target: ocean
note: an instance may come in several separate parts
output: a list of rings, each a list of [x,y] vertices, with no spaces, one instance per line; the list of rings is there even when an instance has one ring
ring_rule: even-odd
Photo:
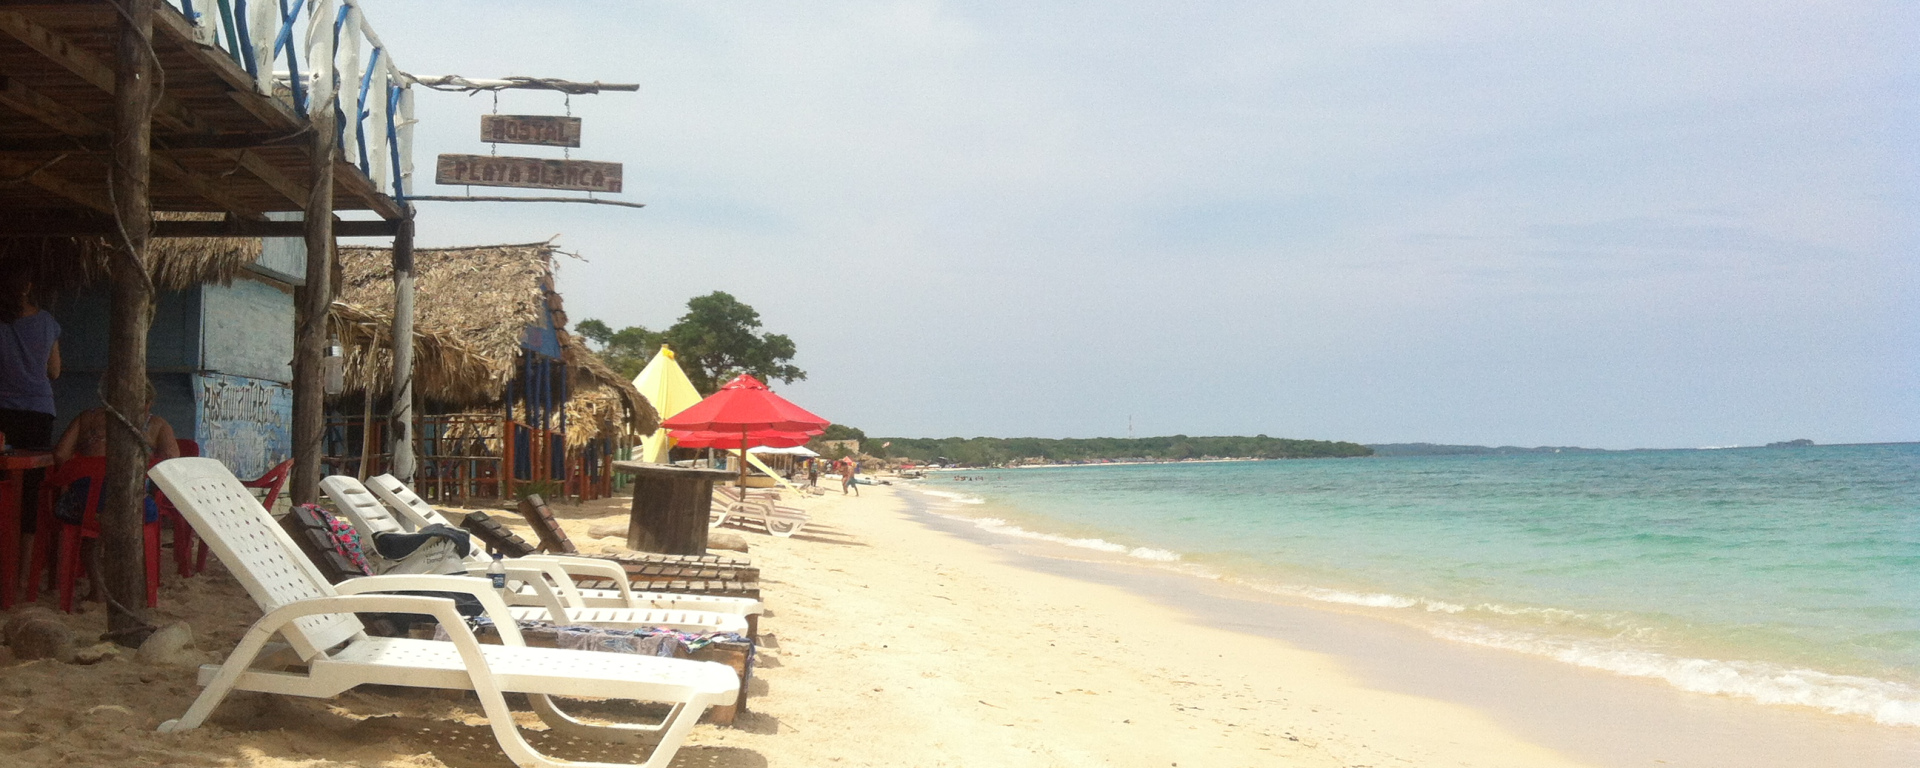
[[[1684,690],[1733,696],[1767,704],[1806,706],[1889,725],[1920,727],[1920,444],[1091,466],[935,473],[913,486],[938,514],[963,518],[992,535],[1045,542],[1242,585],[1291,600],[1314,601],[1413,623],[1442,638],[1536,655],[1617,674],[1657,679]]]

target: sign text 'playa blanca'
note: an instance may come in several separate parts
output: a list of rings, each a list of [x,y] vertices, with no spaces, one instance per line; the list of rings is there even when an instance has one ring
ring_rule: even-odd
[[[442,185],[464,185],[533,188],[618,193],[622,191],[622,164],[590,161],[451,154],[443,154],[438,157],[435,182]]]

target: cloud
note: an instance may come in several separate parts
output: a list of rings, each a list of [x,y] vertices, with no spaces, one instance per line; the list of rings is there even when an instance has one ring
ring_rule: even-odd
[[[1009,3],[924,2],[466,3],[460,15],[402,3],[375,7],[372,18],[407,70],[486,76],[532,74],[643,83],[640,94],[573,98],[570,108],[587,119],[582,157],[626,162],[629,194],[649,209],[423,206],[422,237],[429,242],[524,241],[556,233],[590,260],[563,267],[570,314],[621,323],[669,324],[690,296],[721,288],[760,308],[770,327],[795,337],[811,380],[789,388],[820,412],[882,434],[1117,434],[1130,412],[1164,432],[1255,432],[1337,438],[1627,445],[1756,443],[1788,434],[1830,439],[1913,439],[1920,409],[1906,391],[1916,368],[1915,191],[1915,11],[1896,3],[1619,3],[1545,6],[1515,2]],[[422,94],[421,154],[472,151],[490,98]],[[500,110],[553,113],[570,107],[553,95],[504,94]]]

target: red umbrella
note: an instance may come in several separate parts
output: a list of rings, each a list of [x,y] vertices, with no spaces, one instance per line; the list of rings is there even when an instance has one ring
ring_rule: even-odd
[[[661,426],[671,430],[726,432],[731,433],[770,430],[786,432],[800,432],[824,430],[831,422],[809,412],[771,392],[765,385],[749,375],[742,374],[702,401],[664,421]]]
[[[741,374],[714,394],[662,422],[661,427],[678,431],[724,433],[736,441],[725,447],[737,447],[741,454],[740,485],[744,491],[746,474],[746,447],[753,443],[753,432],[819,433],[831,423],[774,394],[762,383],[750,375]]]
[[[678,446],[688,448],[715,448],[732,450],[740,447],[741,437],[740,433],[670,430],[669,434]],[[766,430],[747,433],[747,447],[767,446],[777,448],[785,448],[803,445],[820,431],[796,432]]]

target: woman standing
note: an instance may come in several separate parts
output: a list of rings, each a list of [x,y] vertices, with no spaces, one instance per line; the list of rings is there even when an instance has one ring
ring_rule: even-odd
[[[58,344],[60,326],[49,313],[43,311],[32,301],[33,275],[22,267],[0,275],[0,322],[6,326],[0,333],[0,432],[4,432],[8,443],[16,449],[49,450],[53,448],[52,428],[55,412],[52,381],[61,374],[61,359]],[[35,499],[42,471],[26,473],[23,484],[24,499]],[[35,514],[21,514],[22,532],[33,533]]]

